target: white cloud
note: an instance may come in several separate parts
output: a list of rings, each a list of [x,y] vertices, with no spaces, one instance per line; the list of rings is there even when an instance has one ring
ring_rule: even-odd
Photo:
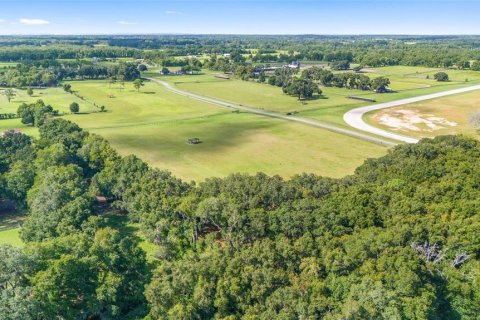
[[[166,12],[165,10],[165,14],[170,15],[181,15],[182,13],[178,11],[167,10]]]
[[[28,19],[24,18],[19,20],[19,23],[25,25],[46,25],[50,24],[50,22],[46,20],[42,19]]]
[[[135,25],[138,23],[136,22],[125,21],[121,20],[123,21],[117,21],[118,24],[127,25]]]

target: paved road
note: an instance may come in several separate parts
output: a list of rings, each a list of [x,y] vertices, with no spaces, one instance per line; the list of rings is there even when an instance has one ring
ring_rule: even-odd
[[[392,146],[396,145],[396,143],[387,140],[380,137],[375,137],[351,130],[320,122],[313,120],[289,116],[283,114],[271,112],[249,107],[243,105],[232,103],[209,97],[203,96],[179,89],[174,87],[167,82],[152,78],[146,78],[149,80],[161,84],[168,90],[176,94],[192,98],[204,102],[235,110],[239,110],[250,113],[285,120],[300,123],[324,129],[338,133],[358,138],[383,145]]]
[[[383,137],[408,143],[416,143],[420,140],[391,132],[369,125],[363,121],[363,115],[368,112],[417,102],[462,93],[468,92],[476,90],[480,90],[480,85],[473,86],[457,89],[421,96],[384,103],[367,106],[353,109],[344,114],[343,118],[345,122],[356,129]]]

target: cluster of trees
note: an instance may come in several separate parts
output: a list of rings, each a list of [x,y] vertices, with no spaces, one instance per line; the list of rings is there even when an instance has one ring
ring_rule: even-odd
[[[12,131],[0,138],[0,196],[3,202],[12,201],[29,212],[20,233],[26,244],[24,250],[0,245],[0,318],[5,319],[139,319],[147,315],[151,319],[300,319],[375,319],[476,318],[480,312],[479,259],[480,245],[477,234],[479,225],[480,142],[464,137],[446,136],[397,147],[384,158],[367,160],[353,175],[342,179],[331,179],[309,174],[300,174],[287,181],[277,176],[235,174],[225,178],[211,178],[197,185],[176,179],[169,172],[153,169],[135,156],[122,157],[100,136],[89,134],[70,122],[55,117],[39,127],[39,140]],[[155,265],[149,268],[136,239],[108,226],[103,215],[97,214],[93,198],[99,195],[107,197],[113,206],[124,211],[131,221],[138,223],[145,236],[157,246]]]
[[[17,112],[17,117],[21,119],[22,124],[32,125],[38,127],[44,124],[46,120],[50,117],[58,115],[58,110],[54,110],[52,106],[45,104],[43,100],[39,99],[37,102],[28,104],[27,103],[23,103],[18,107]]]
[[[270,85],[281,87],[284,93],[290,95],[298,97],[298,99],[308,99],[312,98],[316,94],[321,95],[322,91],[316,82],[309,78],[300,78],[296,77],[297,72],[298,74],[298,69],[292,68],[279,68],[281,69],[276,69],[273,75],[269,75],[267,80]],[[259,77],[259,81],[261,82],[265,81],[265,76],[262,72]]]
[[[190,58],[192,59],[186,59],[185,62],[186,62],[181,68],[182,71],[188,74],[192,74],[196,72],[200,72],[203,65],[199,60],[195,58]]]
[[[301,77],[303,79],[309,79],[327,87],[332,87],[362,90],[372,90],[380,93],[387,92],[390,82],[388,78],[383,77],[379,77],[372,80],[366,75],[360,73],[350,72],[341,73],[335,74],[329,70],[319,67],[312,67],[303,71]]]
[[[246,67],[252,64],[246,64],[246,60],[241,53],[237,51],[227,56],[223,56],[211,55],[210,58],[205,60],[204,67],[209,69],[217,71],[221,71],[225,73],[235,72],[238,67]]]
[[[135,57],[141,55],[141,50],[130,48],[111,47],[107,46],[96,47],[80,45],[49,44],[44,46],[30,45],[8,46],[0,46],[0,61],[13,61],[17,62],[43,60],[68,59],[99,58],[108,58]]]
[[[73,63],[53,64],[46,67],[37,66],[29,63],[16,65],[16,68],[8,69],[0,72],[0,86],[7,87],[57,86],[62,80],[88,79],[103,79],[110,78],[125,81],[132,81],[140,77],[140,72],[136,63],[120,63],[108,66],[84,62],[75,62]]]
[[[94,186],[91,181],[95,174],[121,160],[115,151],[100,137],[88,134],[72,123],[58,118],[46,122],[39,127],[40,138],[34,141],[28,136],[15,132],[7,132],[0,139],[0,200],[15,201],[17,207],[28,209],[28,216],[21,230],[21,237],[27,244],[24,250],[0,246],[0,318],[7,319],[139,319],[147,313],[144,290],[149,274],[145,254],[138,246],[138,239],[109,227],[104,217],[97,215],[94,209]]]
[[[18,115],[14,113],[0,113],[0,119],[13,119],[18,117]]]

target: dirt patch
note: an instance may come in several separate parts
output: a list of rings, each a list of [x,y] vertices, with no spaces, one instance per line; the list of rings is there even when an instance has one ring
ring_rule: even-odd
[[[375,73],[377,70],[373,68],[363,68],[359,71],[361,72],[366,73]]]
[[[397,131],[432,132],[450,127],[456,127],[458,123],[430,114],[421,114],[418,110],[400,109],[398,110],[390,110],[382,112],[373,116],[373,120],[388,127],[392,130]]]

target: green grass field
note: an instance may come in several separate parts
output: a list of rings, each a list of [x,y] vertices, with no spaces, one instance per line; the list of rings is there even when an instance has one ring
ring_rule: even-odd
[[[21,222],[22,223],[25,216],[21,215],[8,213],[0,213],[0,245],[10,245],[18,247],[22,247],[23,243],[20,238],[19,234]]]
[[[367,158],[380,156],[386,153],[386,148],[378,145],[309,126],[243,113],[238,114],[225,109],[171,93],[156,83],[148,83],[137,93],[131,84],[127,83],[124,89],[117,85],[110,87],[108,83],[101,81],[79,81],[71,83],[73,88],[88,100],[107,107],[108,113],[92,113],[64,116],[86,129],[104,136],[123,154],[135,154],[154,166],[172,171],[176,175],[186,180],[200,180],[213,176],[224,176],[234,172],[255,173],[261,171],[286,177],[303,172],[310,172],[333,177],[339,177],[349,174]],[[61,105],[67,106],[75,97],[58,89],[51,89],[52,96],[50,101],[46,92],[42,96],[44,100],[56,107],[54,99]],[[34,129],[21,125],[19,120],[1,120],[0,128],[17,128],[34,133]],[[14,102],[7,105],[5,101],[2,105],[4,110],[15,111],[18,104],[17,97]],[[189,137],[198,137],[204,142],[193,146],[186,143]]]
[[[469,124],[469,116],[476,112],[480,112],[480,91],[465,93],[411,104],[387,109],[367,114],[365,118],[368,122],[376,126],[389,130],[394,130],[394,127],[382,124],[380,120],[382,116],[392,116],[398,118],[406,111],[411,112],[418,117],[418,116],[425,120],[440,118],[457,124],[454,126],[437,124],[438,127],[433,129],[424,123],[414,124],[417,129],[411,130],[401,130],[400,132],[406,135],[416,137],[432,137],[437,135],[450,134],[463,134],[477,138],[480,138],[480,132],[474,128]]]
[[[366,74],[373,78],[380,76],[386,76],[392,81],[391,87],[396,92],[385,94],[379,94],[368,91],[351,90],[335,88],[322,88],[323,96],[317,99],[302,102],[295,98],[283,94],[280,88],[251,81],[243,81],[235,79],[227,80],[214,77],[218,73],[206,71],[202,74],[189,76],[169,76],[160,78],[182,89],[206,96],[215,97],[226,101],[230,101],[266,110],[279,112],[283,113],[293,111],[299,112],[298,116],[311,118],[347,127],[343,120],[343,114],[350,109],[372,104],[346,98],[350,95],[359,96],[373,99],[377,102],[385,102],[443,91],[480,83],[480,72],[461,70],[446,70],[453,81],[447,82],[438,82],[433,79],[433,75],[442,69],[416,67],[395,66],[372,69]],[[425,78],[430,74],[430,79]],[[153,70],[149,75],[153,75]],[[470,80],[466,83],[466,78]]]

